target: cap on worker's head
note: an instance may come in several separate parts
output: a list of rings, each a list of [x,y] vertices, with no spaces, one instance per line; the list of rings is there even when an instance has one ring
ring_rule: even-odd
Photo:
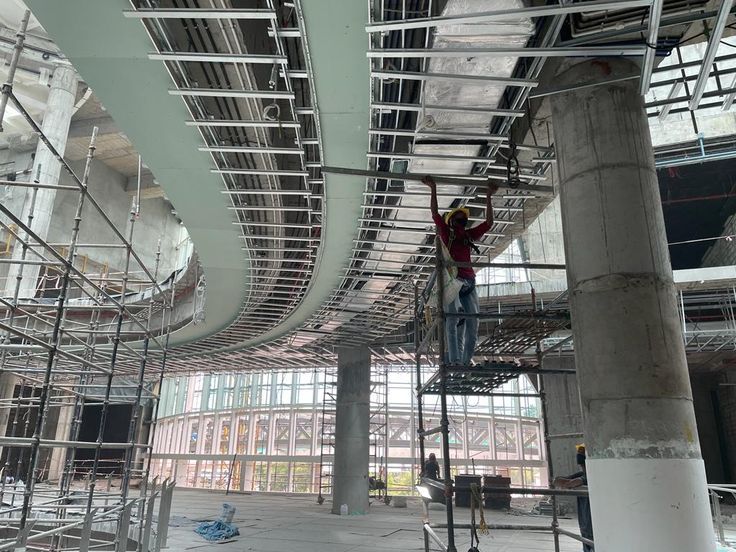
[[[586,453],[586,449],[585,444],[578,444],[575,446],[577,454],[581,454],[585,455]]]
[[[459,207],[451,210],[444,215],[444,220],[447,225],[452,218],[452,217],[458,213],[464,213],[466,218],[469,218],[470,214],[470,210],[465,207]]]

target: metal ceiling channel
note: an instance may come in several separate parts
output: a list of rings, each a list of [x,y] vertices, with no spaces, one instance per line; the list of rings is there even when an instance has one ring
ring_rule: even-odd
[[[313,166],[320,158],[317,140],[304,140],[304,130],[314,126],[309,119],[314,113],[310,105],[299,105],[291,79],[290,58],[300,64],[292,72],[297,78],[304,63],[299,41],[303,35],[296,25],[284,34],[280,32],[279,22],[289,18],[279,16],[272,1],[267,9],[142,8],[126,11],[124,16],[144,20],[156,50],[148,58],[166,63],[175,85],[169,94],[183,96],[192,118],[185,124],[200,128],[205,145],[198,149],[210,153],[215,166],[211,172],[223,175],[224,191],[237,217],[235,221],[242,229],[245,247],[253,263],[249,298],[239,318],[225,331],[174,350],[173,356],[203,353],[253,337],[272,329],[298,305],[314,269],[313,256],[320,242],[318,230],[322,196]],[[269,53],[247,53],[238,23],[246,21],[250,24],[262,20],[264,38],[269,37],[272,47]],[[201,37],[196,51],[178,51],[184,19],[188,30],[207,30],[209,41]],[[258,89],[255,66],[273,66],[268,89]],[[292,148],[272,143],[271,134],[289,132],[293,137]],[[214,81],[203,87],[197,81],[202,75],[219,75],[227,77],[225,81]],[[292,300],[287,300],[275,285],[288,277]],[[302,168],[296,170],[283,167],[276,156],[288,156]],[[296,51],[289,52],[282,41],[288,36],[296,39]],[[309,97],[309,89],[299,85],[301,97]]]
[[[644,82],[653,71],[659,15],[672,16],[674,2],[654,0],[561,2],[555,6],[530,7],[520,0],[447,0],[441,14],[432,0],[415,1],[410,11],[406,0],[373,0],[367,27],[370,45],[372,106],[366,183],[360,233],[354,244],[352,259],[339,288],[310,320],[292,335],[242,353],[215,354],[211,357],[244,366],[264,367],[279,361],[265,359],[291,348],[298,366],[335,361],[330,351],[335,345],[375,343],[404,326],[411,316],[413,285],[429,277],[434,250],[426,187],[416,181],[416,175],[431,173],[457,179],[457,183],[439,186],[441,208],[468,204],[475,219],[481,214],[485,180],[501,178],[511,146],[509,135],[515,119],[527,116],[527,101],[548,58],[614,55],[644,57]],[[248,248],[272,254],[250,284],[252,300],[243,311],[243,320],[212,339],[183,348],[181,361],[192,355],[207,355],[212,345],[226,346],[273,327],[286,315],[291,289],[301,298],[314,265],[311,258],[291,259],[285,255],[289,250],[305,254],[304,242],[319,243],[320,209],[310,203],[282,203],[277,200],[306,194],[320,198],[319,137],[313,134],[302,137],[297,123],[315,115],[310,106],[297,107],[292,97],[278,95],[293,108],[288,124],[298,133],[293,157],[304,162],[300,171],[272,166],[240,167],[227,162],[227,154],[270,156],[279,147],[262,139],[256,145],[232,146],[210,141],[208,147],[218,164],[215,170],[227,179],[237,177],[270,184],[270,190],[231,184],[223,192],[230,197]],[[523,229],[528,211],[538,212],[551,197],[543,181],[554,161],[552,145],[533,135],[533,143],[517,144],[525,188],[505,191],[493,203],[499,219],[481,244],[483,258],[492,259]],[[594,43],[579,47],[559,46],[558,38],[565,21],[629,21],[633,12],[649,14],[649,46]],[[277,41],[271,59],[286,82],[309,79],[303,67],[290,67],[280,39],[302,37],[297,26],[278,27],[278,19],[272,17],[268,35]],[[188,124],[206,129],[232,126],[253,129],[268,128],[269,122],[254,117],[232,120],[196,115]],[[299,221],[245,218],[254,212],[278,215],[303,212]],[[285,187],[281,178],[303,179],[304,190]],[[182,52],[171,51],[172,63],[184,63]],[[295,233],[274,235],[273,244],[266,242],[272,229]],[[394,178],[390,173],[414,173],[414,178]],[[243,64],[239,59],[216,58],[222,63]],[[250,96],[274,92],[252,88]],[[250,55],[242,52],[219,52],[224,55]],[[264,65],[262,58],[252,58],[253,65]]]

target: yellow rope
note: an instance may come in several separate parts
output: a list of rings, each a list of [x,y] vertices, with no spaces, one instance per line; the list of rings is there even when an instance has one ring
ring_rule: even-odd
[[[484,517],[483,500],[479,485],[473,482],[470,487],[471,491],[471,517],[473,524],[475,521],[475,509],[476,503],[479,511],[479,518],[478,533],[485,535],[489,534],[489,529]]]

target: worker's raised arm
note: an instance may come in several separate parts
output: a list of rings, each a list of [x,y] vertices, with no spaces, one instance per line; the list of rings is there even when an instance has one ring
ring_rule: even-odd
[[[439,215],[438,201],[437,200],[436,184],[433,178],[430,175],[423,177],[422,182],[430,188],[431,194],[431,199],[430,206],[432,215]]]
[[[486,205],[486,213],[485,220],[488,225],[491,226],[493,225],[493,216],[492,197],[498,190],[498,186],[490,181],[489,181],[487,190]]]

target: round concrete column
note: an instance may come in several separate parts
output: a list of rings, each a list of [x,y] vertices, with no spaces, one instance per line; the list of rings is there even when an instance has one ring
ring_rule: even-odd
[[[575,350],[588,454],[587,468],[597,552],[694,550],[707,551],[715,548],[703,463],[701,458],[688,373],[647,118],[636,79],[574,90],[552,97],[554,137],[560,177],[560,193]],[[597,59],[573,65],[556,77],[558,86],[591,83],[638,71],[637,65],[623,59]]]
[[[65,151],[69,128],[74,109],[78,80],[77,73],[68,62],[59,62],[53,73],[46,109],[41,127],[43,132],[57,151],[63,155]],[[58,184],[61,170],[61,164],[43,142],[39,141],[35,155],[31,178],[45,184]],[[47,240],[57,190],[51,189],[38,189],[31,228],[43,240]],[[27,264],[24,268],[18,297],[25,298],[34,297],[41,266]],[[6,282],[5,296],[13,296],[16,286],[20,265],[11,265]],[[21,218],[22,222],[27,223],[30,207],[32,190],[28,188]],[[16,242],[13,252],[13,260],[20,260],[23,248]],[[34,255],[28,253],[26,259],[37,259]],[[30,244],[35,245],[34,240],[30,239]]]
[[[338,376],[336,396],[336,413],[333,482],[332,513],[339,514],[341,505],[347,503],[349,514],[364,514],[368,512],[369,490],[368,480],[369,468],[370,398],[371,353],[367,348],[338,349]]]

